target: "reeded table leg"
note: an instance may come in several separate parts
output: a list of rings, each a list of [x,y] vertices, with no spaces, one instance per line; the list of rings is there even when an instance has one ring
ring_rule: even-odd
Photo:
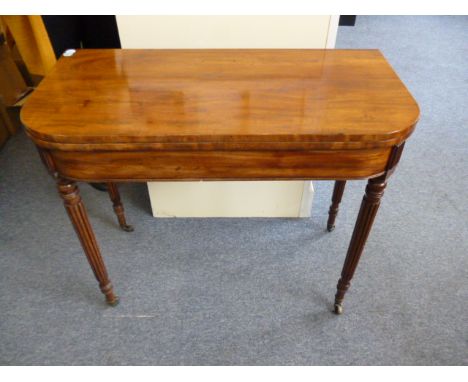
[[[335,227],[335,220],[339,209],[339,205],[341,201],[344,190],[345,189],[346,181],[336,181],[334,187],[332,199],[332,203],[329,210],[329,216],[327,224],[327,229],[330,233]]]
[[[59,178],[57,181],[58,191],[64,202],[65,207],[77,234],[87,258],[95,276],[99,283],[100,288],[105,297],[108,304],[112,306],[116,306],[119,300],[114,293],[112,285],[109,278],[95,237],[91,226],[88,219],[86,211],[80,196],[78,188],[75,182]]]
[[[382,177],[371,179],[368,182],[354,230],[343,267],[340,280],[338,282],[334,308],[336,314],[341,314],[343,309],[342,304],[345,294],[348,289],[363,250],[370,231],[386,186],[386,180],[384,175]]]
[[[131,232],[134,231],[133,226],[127,224],[126,221],[123,204],[122,204],[119,191],[117,185],[114,183],[107,183],[108,188],[108,192],[113,203],[113,207],[118,219],[119,224],[122,229],[127,232]]]

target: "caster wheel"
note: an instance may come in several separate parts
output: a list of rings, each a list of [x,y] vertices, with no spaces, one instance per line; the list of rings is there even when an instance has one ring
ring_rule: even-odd
[[[119,297],[117,297],[112,301],[106,301],[106,302],[109,306],[114,307],[118,305],[120,301]]]
[[[122,225],[121,228],[123,231],[128,232],[132,232],[134,231],[134,227],[131,225],[129,225],[125,224],[127,225]]]
[[[333,225],[331,226],[327,226],[327,230],[328,232],[332,232],[335,228],[335,226]]]
[[[335,304],[334,307],[334,313],[338,315],[341,315],[343,312],[343,308],[341,304]]]

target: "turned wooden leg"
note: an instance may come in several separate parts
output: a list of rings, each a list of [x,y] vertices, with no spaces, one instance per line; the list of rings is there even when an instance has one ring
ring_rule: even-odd
[[[335,226],[335,220],[339,209],[339,205],[341,201],[344,190],[345,189],[346,181],[336,181],[334,187],[332,199],[332,203],[329,209],[329,215],[327,225],[327,230],[330,232],[334,230]]]
[[[127,224],[124,212],[123,204],[122,204],[119,191],[117,185],[114,183],[107,183],[108,192],[113,203],[113,207],[118,219],[119,224],[122,229],[127,232],[131,232],[134,231],[133,226]]]
[[[343,309],[342,304],[345,294],[348,289],[363,250],[370,231],[386,186],[386,179],[384,175],[382,177],[371,179],[368,182],[357,219],[342,271],[341,276],[338,282],[334,308],[336,314],[341,314]]]
[[[97,280],[98,280],[101,291],[105,295],[106,301],[109,305],[113,306],[117,305],[119,299],[114,293],[112,285],[109,278],[95,237],[91,226],[83,203],[79,194],[79,190],[75,182],[59,178],[57,181],[58,191],[64,202],[65,207],[76,232],[80,241],[89,263]]]

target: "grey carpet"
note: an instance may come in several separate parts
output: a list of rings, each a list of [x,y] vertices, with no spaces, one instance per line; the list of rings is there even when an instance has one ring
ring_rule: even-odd
[[[338,48],[380,48],[420,103],[422,116],[417,130],[409,141],[399,167],[389,186],[352,286],[346,298],[344,315],[338,317],[330,313],[335,289],[364,188],[364,182],[349,182],[333,234],[324,232],[332,182],[317,182],[312,219],[177,219],[157,220],[151,217],[145,184],[123,185],[122,192],[129,220],[137,229],[131,234],[119,231],[107,195],[83,184],[82,192],[114,285],[122,300],[117,308],[106,307],[57,194],[52,179],[47,175],[30,141],[22,133],[11,140],[0,153],[0,364],[193,365],[296,365],[467,364],[468,239],[467,212],[467,132],[467,64],[468,19],[464,17],[358,17],[356,27],[341,27],[338,38]]]

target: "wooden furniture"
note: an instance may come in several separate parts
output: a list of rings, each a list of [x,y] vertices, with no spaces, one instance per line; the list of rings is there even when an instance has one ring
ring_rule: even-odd
[[[6,42],[4,34],[2,33],[1,16],[0,19],[0,149],[6,141],[17,132],[17,127],[19,124],[19,109],[21,105],[21,101],[27,96],[31,89],[26,84],[22,75],[15,62],[13,55]]]
[[[108,303],[114,306],[118,301],[109,278],[75,181],[108,182],[110,194],[121,226],[128,231],[117,189],[113,183],[158,180],[263,180],[320,179],[337,180],[327,228],[332,229],[346,180],[369,179],[337,289],[334,312],[341,313],[343,300],[363,250],[388,179],[399,161],[405,141],[414,129],[420,113],[417,104],[380,52],[376,50],[80,50],[71,57],[62,57],[28,101],[22,112],[22,119],[46,166],[57,181],[58,189],[91,266]]]

